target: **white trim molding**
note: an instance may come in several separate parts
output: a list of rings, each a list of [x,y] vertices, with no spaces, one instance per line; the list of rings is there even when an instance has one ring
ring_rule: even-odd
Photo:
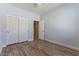
[[[1,54],[2,48],[0,48],[0,56]]]
[[[1,52],[3,47],[6,47],[8,45],[4,45],[0,47],[0,54]]]
[[[66,44],[61,43],[59,42],[53,41],[46,39],[45,38],[46,41],[57,44],[68,48],[79,51],[79,48]]]
[[[33,39],[28,39],[30,40],[26,40],[29,41],[33,41]]]

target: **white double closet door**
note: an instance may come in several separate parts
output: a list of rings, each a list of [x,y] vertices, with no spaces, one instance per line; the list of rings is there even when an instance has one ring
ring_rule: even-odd
[[[28,40],[28,20],[22,17],[11,16],[7,16],[6,19],[6,41],[7,45],[16,43],[23,42]]]

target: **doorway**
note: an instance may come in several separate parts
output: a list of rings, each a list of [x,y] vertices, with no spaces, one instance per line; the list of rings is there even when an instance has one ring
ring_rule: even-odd
[[[39,21],[34,21],[34,41],[39,40]]]

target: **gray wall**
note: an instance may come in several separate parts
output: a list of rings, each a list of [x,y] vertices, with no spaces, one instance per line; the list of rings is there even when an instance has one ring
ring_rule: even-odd
[[[28,26],[29,27],[28,30],[28,34],[29,32],[28,37],[29,35],[28,39],[31,40],[33,39],[33,20],[40,19],[40,15],[30,12],[26,10],[21,9],[10,5],[8,4],[0,4],[0,48],[4,46],[5,46],[6,42],[6,32],[5,31],[6,25],[5,21],[6,23],[6,17],[7,15],[11,15],[20,17],[24,17],[25,18],[29,21]]]
[[[45,19],[45,40],[52,42],[54,42],[65,45],[66,46],[77,49],[79,49],[79,28],[78,30],[79,26],[79,4],[64,4],[64,5],[59,7],[52,11],[52,9],[48,14],[44,15],[43,15]]]

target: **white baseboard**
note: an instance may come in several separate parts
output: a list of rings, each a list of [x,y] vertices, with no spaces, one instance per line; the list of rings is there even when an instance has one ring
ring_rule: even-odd
[[[29,39],[28,41],[33,41],[33,39]]]
[[[0,47],[0,54],[2,50],[2,48],[7,46],[7,44]],[[28,41],[33,41],[33,39],[29,39]]]
[[[53,41],[46,39],[45,38],[46,41],[57,44],[68,48],[73,49],[79,51],[79,48],[66,44],[61,43],[59,42]]]
[[[4,45],[0,47],[0,53],[1,55],[2,48],[7,46],[8,45]]]
[[[2,48],[0,48],[0,53],[1,55]]]

